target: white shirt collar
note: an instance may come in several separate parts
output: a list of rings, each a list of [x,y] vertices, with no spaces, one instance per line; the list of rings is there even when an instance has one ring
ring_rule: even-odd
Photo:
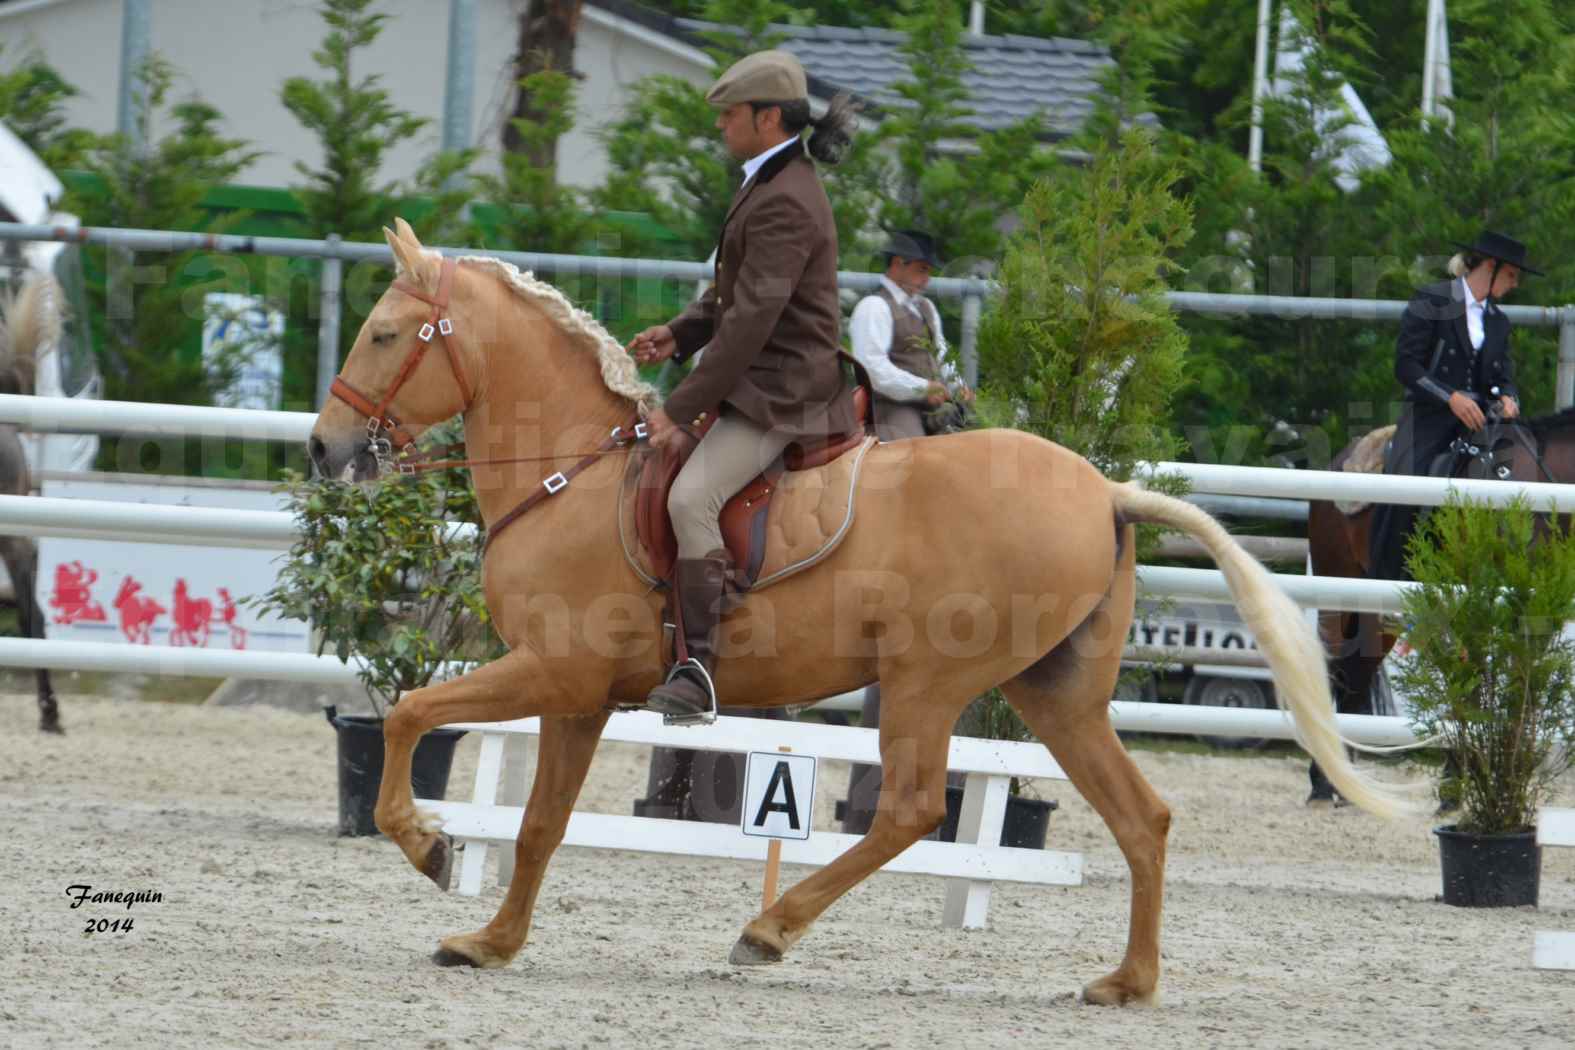
[[[902,305],[909,305],[910,299],[914,298],[905,290],[885,275],[881,275],[880,280],[883,287],[890,293],[897,304]]]
[[[786,140],[743,162],[744,181],[746,185],[764,164],[769,159],[774,155],[800,142],[799,136],[792,136]]]
[[[1464,294],[1464,300],[1468,309],[1474,308],[1478,311],[1485,311],[1485,303],[1476,299],[1465,277],[1463,275],[1460,279]]]

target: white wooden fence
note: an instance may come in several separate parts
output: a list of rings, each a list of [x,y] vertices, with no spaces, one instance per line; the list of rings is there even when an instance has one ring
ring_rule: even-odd
[[[951,740],[948,768],[967,773],[956,844],[920,840],[886,865],[884,870],[949,877],[942,922],[951,927],[980,928],[985,924],[992,882],[1005,881],[1052,885],[1079,885],[1082,877],[1081,854],[1003,847],[999,844],[1011,776],[1066,781],[1064,773],[1041,744],[958,738]],[[706,727],[669,727],[653,712],[613,714],[602,739],[657,746],[734,752],[790,750],[820,758],[879,764],[878,730],[724,716]],[[505,764],[505,743],[539,733],[539,718],[509,722],[460,724],[455,727],[483,734],[471,802],[418,800],[418,804],[442,817],[446,831],[465,844],[457,892],[473,896],[480,891],[489,844],[513,844],[518,834],[525,809],[498,797],[500,785],[519,791],[525,783],[521,746]],[[567,845],[764,861],[768,840],[741,834],[735,825],[574,812],[563,840]],[[782,861],[823,867],[859,841],[860,836],[817,830],[806,840],[782,840]],[[500,881],[506,885],[512,864],[500,864]]]
[[[1575,932],[1538,931],[1535,935],[1533,966],[1542,969],[1575,970]],[[1546,807],[1539,811],[1537,830],[1537,843],[1544,847],[1564,847],[1575,848],[1575,809]]]

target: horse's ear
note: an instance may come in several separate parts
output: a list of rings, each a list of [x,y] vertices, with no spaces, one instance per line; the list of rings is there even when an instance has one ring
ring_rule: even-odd
[[[395,227],[399,238],[409,246],[419,251],[422,246],[413,229],[402,217],[395,217]]]
[[[413,264],[417,255],[395,232],[384,226],[383,231],[387,243],[395,257],[397,271],[402,274],[414,274]]]

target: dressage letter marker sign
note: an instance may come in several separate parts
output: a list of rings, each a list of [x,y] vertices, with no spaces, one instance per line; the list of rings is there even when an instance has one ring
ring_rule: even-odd
[[[745,835],[803,840],[809,837],[816,773],[816,757],[775,752],[750,752],[747,759],[746,782],[742,810],[742,830]]]

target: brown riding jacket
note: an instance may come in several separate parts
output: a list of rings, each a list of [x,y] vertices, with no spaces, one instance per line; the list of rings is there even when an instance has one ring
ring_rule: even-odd
[[[696,424],[716,413],[721,404],[762,426],[799,437],[845,432],[856,427],[851,396],[839,361],[841,312],[837,291],[837,237],[831,207],[813,163],[801,146],[785,148],[769,159],[735,197],[719,240],[715,283],[669,325],[677,344],[675,359],[682,362],[704,347],[705,355],[665,401],[665,412],[679,425]]]

